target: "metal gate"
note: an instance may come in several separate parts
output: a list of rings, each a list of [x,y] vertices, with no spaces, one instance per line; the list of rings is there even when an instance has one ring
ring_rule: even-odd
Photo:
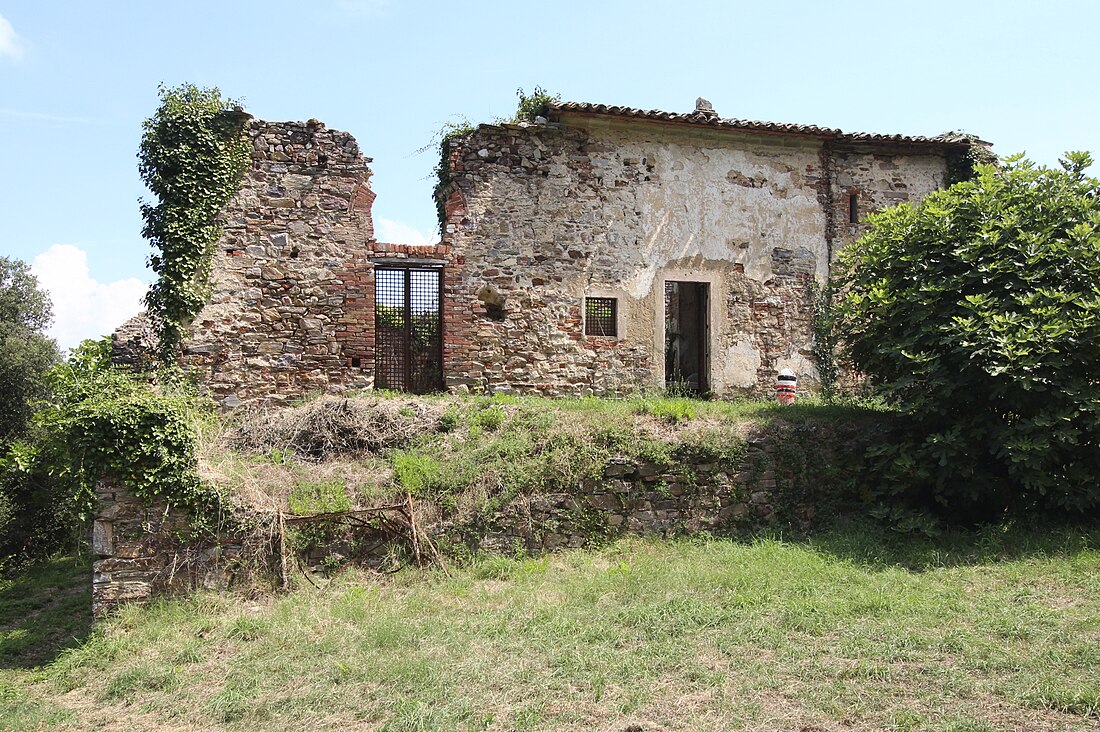
[[[438,268],[396,267],[376,267],[375,272],[376,352],[375,387],[419,394],[439,391],[443,389],[441,304],[442,300],[442,271]]]

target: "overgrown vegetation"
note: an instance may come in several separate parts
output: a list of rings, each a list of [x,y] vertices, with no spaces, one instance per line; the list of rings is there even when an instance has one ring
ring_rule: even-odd
[[[165,371],[156,385],[140,381],[110,365],[110,338],[85,342],[47,374],[51,394],[34,416],[26,438],[13,445],[3,465],[3,485],[17,507],[2,547],[5,552],[24,560],[42,557],[73,544],[82,535],[95,504],[95,483],[102,477],[114,478],[129,486],[136,495],[149,499],[160,498],[191,513],[197,529],[213,524],[221,507],[218,493],[200,482],[195,470],[195,422],[197,405],[195,395],[178,376]]]
[[[950,186],[956,183],[974,180],[977,176],[979,166],[988,165],[996,165],[998,160],[991,148],[974,135],[965,133],[953,133],[965,139],[968,143],[965,148],[949,151],[946,156],[946,170],[945,183]]]
[[[576,489],[585,479],[599,479],[610,460],[646,460],[672,467],[686,460],[738,464],[745,451],[745,433],[776,420],[786,424],[837,424],[839,430],[881,419],[885,415],[873,409],[807,402],[787,409],[765,402],[713,402],[671,397],[544,399],[533,397],[425,397],[413,399],[403,395],[376,395],[348,398],[326,397],[278,411],[258,412],[200,441],[201,474],[234,492],[240,501],[258,507],[287,506],[287,487],[306,481],[316,485],[341,479],[353,506],[365,507],[409,494],[428,499],[465,519],[488,518],[515,496]]]
[[[514,122],[535,122],[536,117],[547,117],[550,103],[560,101],[560,94],[552,95],[540,86],[536,85],[529,96],[522,87],[518,88],[516,93],[518,98],[517,110],[512,120]]]
[[[1093,532],[999,526],[924,541],[857,524],[802,540],[774,537],[738,542],[700,538],[675,542],[620,541],[602,548],[531,559],[489,557],[443,572],[404,572],[387,579],[349,569],[320,591],[307,584],[286,595],[262,598],[203,594],[190,599],[124,609],[89,633],[75,602],[86,598],[86,578],[74,570],[68,586],[55,579],[67,569],[55,564],[0,587],[0,729],[264,729],[365,728],[385,730],[811,730],[1093,730],[1100,721],[1100,688],[1095,670],[1100,662],[1100,536]]]
[[[1100,240],[1100,182],[1084,173],[1092,161],[1086,153],[1070,153],[1060,169],[1041,168],[1020,157],[1008,158],[1001,169],[980,164],[976,178],[928,195],[921,204],[892,207],[870,216],[871,230],[841,259],[847,270],[842,311],[847,355],[909,419],[907,427],[885,436],[873,457],[879,462],[876,477],[889,490],[917,499],[929,495],[958,517],[989,518],[1008,510],[1027,512],[1061,511],[1087,515],[1100,508],[1100,440]]]
[[[19,441],[25,440],[32,417],[39,403],[48,393],[47,373],[60,357],[56,343],[43,332],[52,319],[49,297],[39,286],[29,267],[22,260],[0,257],[0,570],[4,565],[7,557],[17,552],[24,536],[24,523],[35,497],[19,479],[15,465],[20,454]]]
[[[830,279],[823,283],[810,279],[807,292],[811,308],[812,354],[819,379],[821,397],[828,402],[836,398],[838,394],[838,379],[840,371],[838,360],[839,341],[836,306],[837,296],[834,282]]]
[[[161,360],[172,361],[187,324],[208,300],[208,286],[213,248],[221,233],[220,211],[239,190],[240,180],[249,163],[251,148],[243,132],[246,117],[232,100],[223,99],[218,89],[185,84],[178,87],[159,87],[161,103],[155,114],[146,120],[138,158],[142,180],[159,201],[155,205],[143,203],[140,210],[145,224],[143,234],[157,252],[149,257],[149,265],[158,277],[146,294],[146,305],[159,328]]]

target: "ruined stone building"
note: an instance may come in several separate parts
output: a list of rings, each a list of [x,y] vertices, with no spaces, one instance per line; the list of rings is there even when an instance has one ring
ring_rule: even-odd
[[[963,136],[920,137],[845,133],[835,129],[721,118],[701,99],[695,111],[683,114],[576,103],[554,103],[533,123],[483,125],[446,143],[439,197],[443,241],[430,247],[375,241],[371,216],[370,164],[351,135],[314,122],[294,123],[250,122],[254,162],[228,211],[224,235],[215,256],[212,299],[194,321],[183,355],[223,405],[372,387],[418,392],[459,390],[567,395],[608,395],[669,387],[720,396],[771,391],[777,370],[792,367],[805,383],[814,381],[806,283],[826,276],[837,252],[861,232],[864,212],[921,197],[941,186],[972,143]]]

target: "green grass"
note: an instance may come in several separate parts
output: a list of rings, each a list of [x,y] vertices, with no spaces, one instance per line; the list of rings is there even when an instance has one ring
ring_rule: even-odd
[[[0,729],[133,729],[622,730],[633,724],[647,730],[920,730],[1097,729],[1100,719],[1100,531],[990,529],[931,540],[904,538],[879,529],[854,526],[796,540],[773,537],[744,542],[702,539],[663,543],[627,539],[601,549],[529,559],[484,557],[450,573],[408,571],[389,578],[346,572],[329,585],[258,599],[216,594],[125,609],[69,649],[34,655],[25,647],[0,672]],[[46,589],[32,571],[24,595]],[[41,622],[61,617],[57,606],[49,606]]]
[[[788,408],[766,401],[708,401],[675,397],[653,396],[618,399],[590,398],[554,399],[497,395],[492,397],[436,398],[446,404],[437,431],[415,437],[404,448],[387,454],[396,488],[436,500],[450,508],[455,502],[480,503],[482,512],[490,512],[515,495],[548,490],[570,490],[586,479],[598,478],[609,461],[646,459],[671,466],[691,452],[695,458],[736,462],[745,454],[745,434],[751,427],[766,428],[777,422],[793,425],[813,424],[842,432],[884,417],[885,411],[865,404],[824,404],[812,399]]]

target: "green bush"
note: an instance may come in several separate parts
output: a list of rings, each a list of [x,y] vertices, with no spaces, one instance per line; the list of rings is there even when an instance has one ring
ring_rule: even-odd
[[[839,308],[848,357],[909,417],[905,430],[885,438],[875,454],[883,484],[895,491],[918,491],[958,513],[978,518],[1000,510],[1046,508],[1081,514],[1100,508],[1100,443],[1100,182],[1084,174],[1091,161],[1087,153],[1068,154],[1060,170],[1040,167],[1018,156],[1006,160],[1002,168],[978,166],[974,179],[928,195],[920,205],[902,205],[869,216],[871,230],[842,256],[844,296]]]
[[[136,495],[149,499],[159,497],[191,513],[197,530],[216,519],[222,506],[218,494],[200,482],[195,469],[194,394],[169,374],[163,374],[158,386],[139,381],[109,364],[110,339],[97,341],[86,341],[75,349],[67,361],[56,366],[47,375],[52,397],[34,416],[26,440],[14,444],[0,460],[0,491],[13,518],[0,533],[0,554],[16,554],[30,559],[56,551],[74,536],[78,536],[95,507],[95,484],[100,478],[110,476],[129,486]]]

